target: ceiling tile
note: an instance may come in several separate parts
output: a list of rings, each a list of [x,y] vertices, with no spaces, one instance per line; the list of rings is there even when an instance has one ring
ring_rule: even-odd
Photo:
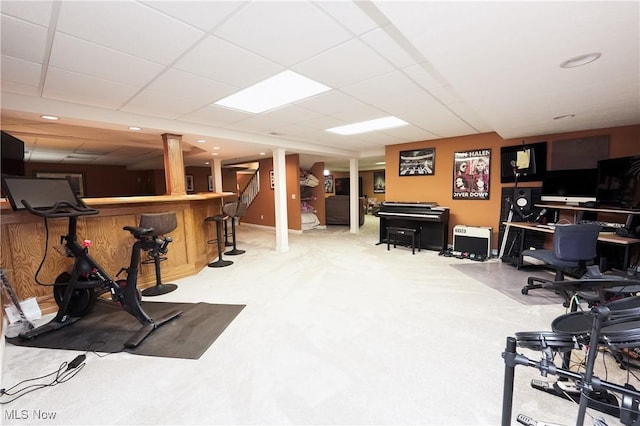
[[[43,97],[53,99],[66,101],[112,109],[118,108],[136,92],[137,88],[92,77],[70,72],[55,68],[50,67],[47,73],[47,78],[45,82],[43,93]]]
[[[2,89],[5,90],[8,88],[4,85],[15,84],[31,88],[33,90],[37,91],[39,84],[42,66],[40,64],[3,55],[0,70]]]
[[[179,60],[175,63],[175,68],[234,86],[239,88],[254,84],[283,70],[282,66],[216,37],[207,37],[199,43]]]
[[[315,5],[307,2],[252,2],[245,8],[225,22],[215,31],[216,35],[238,46],[242,46],[251,51],[285,66],[290,66],[351,38],[353,36]]]
[[[175,1],[170,1],[166,0],[160,1],[143,1],[142,3],[151,8],[161,11],[166,14],[184,22],[194,26],[201,30],[208,32],[225,20],[229,14],[241,7],[244,2],[238,1],[187,1],[183,0]]]
[[[9,56],[38,63],[42,63],[46,49],[47,35],[47,29],[43,27],[2,15],[0,18],[0,42],[2,55]]]
[[[169,64],[179,57],[184,51],[204,35],[202,31],[185,24],[139,3],[119,1],[115,2],[90,2],[72,1],[62,3],[57,29],[62,32],[107,47],[165,65]]]
[[[73,37],[58,32],[53,43],[49,65],[55,67],[79,73],[106,80],[138,87],[144,86],[164,69],[162,65]]]
[[[50,23],[53,6],[53,1],[49,1],[43,0],[30,2],[29,7],[24,7],[24,0],[4,0],[0,2],[0,10],[3,15],[7,15],[22,20],[42,26],[46,26]]]

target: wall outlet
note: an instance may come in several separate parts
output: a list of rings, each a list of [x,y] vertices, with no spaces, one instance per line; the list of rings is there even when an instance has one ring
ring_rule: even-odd
[[[262,220],[264,219],[264,215],[261,214],[260,217],[261,221]]]
[[[295,200],[296,199],[296,195],[294,192],[291,196],[293,200],[294,199]]]

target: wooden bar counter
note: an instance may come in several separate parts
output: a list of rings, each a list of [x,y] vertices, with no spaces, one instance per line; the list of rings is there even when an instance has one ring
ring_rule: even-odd
[[[168,234],[173,240],[168,247],[167,260],[161,263],[161,276],[164,283],[195,274],[218,256],[216,244],[207,244],[208,240],[216,238],[214,226],[205,222],[204,218],[221,213],[224,196],[230,201],[236,197],[234,193],[201,193],[190,195],[113,197],[105,198],[83,198],[87,205],[100,211],[98,215],[79,217],[77,230],[78,240],[90,240],[92,244],[89,250],[90,255],[115,279],[118,272],[129,265],[132,247],[136,239],[122,228],[126,226],[138,226],[141,214],[176,211],[178,227]],[[0,263],[20,300],[36,296],[44,313],[58,310],[53,300],[51,287],[38,285],[34,279],[44,255],[46,237],[45,220],[26,211],[13,211],[7,201],[0,203],[1,244]],[[38,275],[38,281],[43,284],[52,284],[58,275],[67,271],[74,259],[66,257],[60,237],[67,234],[68,218],[48,219],[48,249],[45,260]],[[156,285],[154,264],[142,264],[138,278],[138,285],[140,289]],[[141,253],[141,260],[147,259],[146,253]],[[126,278],[125,272],[119,278]]]

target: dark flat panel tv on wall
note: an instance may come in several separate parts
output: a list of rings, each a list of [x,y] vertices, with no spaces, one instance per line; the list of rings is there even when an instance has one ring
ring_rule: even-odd
[[[1,139],[0,154],[1,158],[0,173],[7,176],[24,176],[25,172],[24,157],[24,142],[1,130]]]
[[[538,142],[540,143],[524,144],[513,146],[501,147],[500,166],[501,183],[506,183],[515,182],[517,177],[518,182],[541,181],[547,168],[547,142]]]
[[[625,157],[602,160],[598,161],[597,201],[602,208],[608,206],[629,209],[640,209],[640,156]]]

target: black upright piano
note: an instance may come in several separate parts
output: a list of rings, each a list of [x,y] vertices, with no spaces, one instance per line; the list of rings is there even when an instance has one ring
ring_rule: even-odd
[[[420,244],[421,248],[440,251],[446,251],[448,243],[449,208],[439,207],[435,202],[400,202],[386,201],[381,204],[379,211],[375,215],[379,217],[379,243],[386,243],[387,235],[386,229],[388,226],[397,227],[420,229]]]

